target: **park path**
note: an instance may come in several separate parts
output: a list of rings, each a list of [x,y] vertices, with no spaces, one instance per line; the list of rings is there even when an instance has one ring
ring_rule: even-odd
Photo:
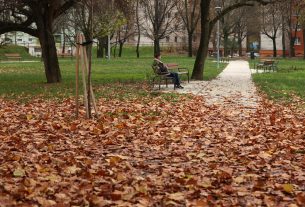
[[[257,95],[256,88],[252,80],[251,75],[251,71],[248,62],[241,60],[231,61],[228,65],[219,76],[215,79],[211,81],[193,81],[190,83],[184,85],[184,89],[180,90],[180,89],[176,92],[183,93],[192,93],[196,95],[200,95],[204,96],[208,104],[221,105],[236,106],[255,109],[257,107],[259,100],[259,96]]]

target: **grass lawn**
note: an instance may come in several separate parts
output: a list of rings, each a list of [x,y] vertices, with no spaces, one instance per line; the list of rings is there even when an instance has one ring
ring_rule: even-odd
[[[283,101],[288,101],[288,102],[292,101],[295,95],[299,97],[305,101],[305,60],[301,59],[279,59],[279,66],[278,64],[279,69],[277,73],[270,73],[254,74],[253,79],[258,86],[263,91],[267,94],[269,98],[276,100]],[[258,61],[249,61],[253,69],[253,64]],[[296,66],[297,70],[292,69]]]
[[[20,46],[12,45],[8,46],[6,45],[2,45],[4,46],[0,46],[0,61],[4,61],[8,59],[5,56],[5,54],[10,53],[17,53],[21,56],[23,60],[30,60],[35,59],[37,58],[33,57],[28,53],[27,48]]]
[[[60,58],[60,63],[62,75],[62,83],[58,84],[45,84],[46,80],[44,72],[43,63],[38,60],[38,62],[28,63],[17,62],[15,63],[9,63],[4,61],[0,62],[0,96],[4,96],[10,98],[16,98],[21,96],[21,98],[35,96],[41,96],[45,98],[54,97],[62,98],[71,96],[74,94],[75,82],[75,59],[66,58],[64,59]],[[151,78],[152,72],[151,66],[152,60],[152,51],[150,47],[143,47],[141,53],[141,58],[137,59],[133,48],[125,48],[122,58],[113,58],[109,61],[104,59],[93,58],[92,69],[92,77],[93,85],[98,96],[105,96],[117,94],[119,89],[124,92],[119,95],[125,94],[126,95],[147,93],[142,88],[143,83],[147,82]],[[162,58],[164,62],[173,62],[177,63],[182,67],[186,67],[192,69],[195,59],[182,56],[168,55],[164,54]],[[205,73],[205,80],[209,80],[215,78],[223,69],[217,70],[215,64],[209,59],[206,64]],[[222,68],[226,65],[223,63]],[[137,90],[133,90],[134,86]]]

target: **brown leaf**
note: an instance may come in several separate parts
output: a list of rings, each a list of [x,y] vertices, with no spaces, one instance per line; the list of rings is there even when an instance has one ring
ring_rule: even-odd
[[[296,197],[296,198],[298,205],[303,206],[305,206],[305,193],[304,192],[302,193],[298,193]]]
[[[168,198],[175,201],[181,201],[185,199],[185,195],[181,192],[177,192],[175,193],[170,194],[169,193]]]

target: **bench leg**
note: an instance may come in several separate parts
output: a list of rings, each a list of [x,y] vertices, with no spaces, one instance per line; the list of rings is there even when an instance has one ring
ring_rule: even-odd
[[[161,78],[159,78],[159,90],[161,90]]]
[[[154,90],[155,82],[157,77],[153,77],[152,82],[152,87]]]

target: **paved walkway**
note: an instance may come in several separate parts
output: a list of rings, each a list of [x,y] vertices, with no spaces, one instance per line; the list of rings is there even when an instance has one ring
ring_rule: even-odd
[[[206,99],[209,104],[216,104],[237,105],[243,107],[252,108],[256,108],[259,100],[259,97],[256,92],[256,88],[253,82],[252,83],[251,72],[248,62],[240,60],[236,61],[231,61],[228,65],[219,76],[215,79],[211,81],[193,81],[190,83],[185,85],[185,89],[175,90],[180,93],[192,93],[196,95],[203,95]]]

